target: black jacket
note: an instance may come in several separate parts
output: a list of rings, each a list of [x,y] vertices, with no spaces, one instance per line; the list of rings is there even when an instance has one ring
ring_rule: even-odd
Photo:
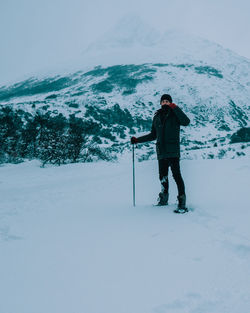
[[[162,159],[172,157],[180,157],[180,126],[187,126],[190,122],[190,120],[182,110],[177,106],[173,109],[168,106],[160,109],[155,113],[152,124],[151,132],[148,134],[137,138],[139,143],[143,143],[157,139],[156,144],[157,158]]]

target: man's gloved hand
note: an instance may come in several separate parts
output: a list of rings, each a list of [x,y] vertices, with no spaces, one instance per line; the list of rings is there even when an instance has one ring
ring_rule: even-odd
[[[133,136],[132,138],[131,136],[131,144],[135,144],[138,143],[138,139],[137,138]]]
[[[175,103],[170,103],[168,106],[173,109],[177,106]]]

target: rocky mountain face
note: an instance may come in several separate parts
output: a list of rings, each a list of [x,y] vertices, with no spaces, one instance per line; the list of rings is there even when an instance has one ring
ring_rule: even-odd
[[[84,139],[79,149],[85,152],[85,160],[93,160],[97,150],[96,158],[105,156],[107,151],[110,159],[130,149],[129,139],[133,135],[141,135],[150,131],[153,114],[160,106],[160,96],[164,93],[170,93],[174,102],[181,107],[191,120],[189,127],[183,127],[181,132],[182,154],[183,158],[196,158],[233,157],[243,155],[249,152],[250,84],[250,61],[214,43],[200,38],[174,31],[161,34],[137,19],[129,17],[123,20],[99,40],[83,52],[78,71],[51,77],[33,77],[10,86],[1,86],[0,93],[2,132],[2,141],[8,139],[7,133],[3,128],[9,127],[6,123],[6,108],[11,108],[11,115],[19,114],[22,128],[27,127],[28,123],[37,116],[50,118],[63,117],[65,122],[63,133],[69,138],[70,120],[81,121],[79,136]],[[154,143],[148,143],[140,147],[138,153],[141,160],[154,157]],[[36,124],[37,134],[41,133],[42,125]],[[81,151],[78,158],[81,159]],[[6,155],[6,151],[1,154]]]

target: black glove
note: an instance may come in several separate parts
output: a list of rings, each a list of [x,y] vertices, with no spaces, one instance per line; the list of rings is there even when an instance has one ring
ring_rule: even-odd
[[[133,136],[132,138],[131,136],[131,144],[137,144],[138,143],[138,139],[137,138]]]

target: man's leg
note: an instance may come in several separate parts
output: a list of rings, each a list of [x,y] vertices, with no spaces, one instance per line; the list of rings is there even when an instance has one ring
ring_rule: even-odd
[[[168,159],[160,159],[162,160],[158,160],[159,172],[159,177],[161,184],[161,191],[165,193],[168,193],[169,188],[168,175],[169,162]]]
[[[178,191],[178,195],[180,196],[185,194],[185,187],[184,182],[181,175],[180,168],[179,158],[171,158],[170,164],[173,177],[177,185]]]
[[[181,175],[180,169],[179,158],[172,158],[171,161],[171,168],[175,182],[176,182],[178,190],[178,209],[174,211],[177,213],[184,213],[188,211],[186,207],[186,202],[185,187],[184,182]]]
[[[168,191],[169,187],[168,178],[168,173],[169,163],[167,159],[161,159],[163,160],[158,160],[159,170],[159,176],[161,184],[161,192],[159,193],[158,204],[159,205],[167,205],[168,203],[168,195],[169,197]]]

